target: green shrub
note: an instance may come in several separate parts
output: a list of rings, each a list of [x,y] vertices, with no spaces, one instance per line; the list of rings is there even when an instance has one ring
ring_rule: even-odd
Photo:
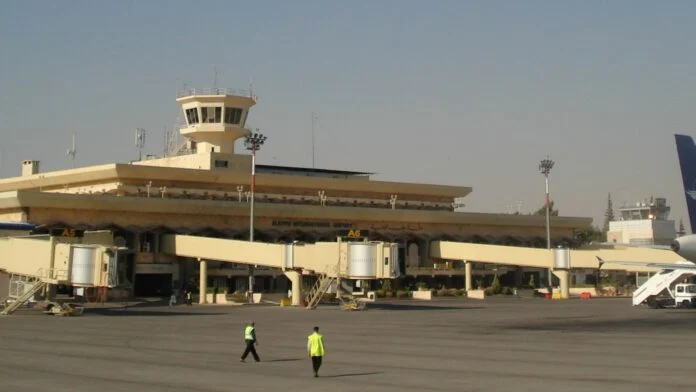
[[[409,298],[411,295],[410,291],[401,290],[397,290],[396,295],[397,298]]]
[[[375,296],[378,298],[382,298],[386,297],[386,292],[384,290],[380,289],[375,291]]]
[[[448,290],[446,289],[441,289],[437,290],[435,295],[438,296],[448,296],[449,294]]]
[[[536,284],[533,273],[531,276],[530,274],[530,279],[528,284],[530,288],[534,289],[535,287],[536,289]]]
[[[463,297],[467,297],[467,293],[466,289],[459,289],[458,291],[458,295]]]
[[[460,294],[459,290],[457,289],[452,288],[447,290],[448,294],[446,295],[451,296],[459,296]]]
[[[386,279],[382,281],[381,289],[385,291],[386,292],[392,291],[392,284],[390,279]]]
[[[247,302],[247,298],[245,293],[243,293],[235,292],[235,293],[228,295],[228,300],[229,300],[236,303],[245,303]]]
[[[484,295],[486,296],[490,296],[495,295],[492,288],[490,287],[485,289],[484,290]]]
[[[492,289],[493,294],[500,294],[502,291],[502,287],[501,285],[498,277],[497,274],[496,274],[490,287],[491,291]]]
[[[501,291],[501,294],[504,295],[511,295],[513,294],[513,290],[509,287],[503,287]]]
[[[386,291],[386,297],[388,298],[392,298],[394,296],[394,292],[390,291]]]

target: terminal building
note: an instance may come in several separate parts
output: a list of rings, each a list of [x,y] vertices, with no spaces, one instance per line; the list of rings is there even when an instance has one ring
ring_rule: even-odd
[[[0,221],[33,224],[33,233],[47,233],[59,229],[107,232],[114,244],[135,251],[135,296],[167,295],[198,281],[198,264],[187,258],[160,252],[163,235],[178,234],[246,240],[269,243],[309,243],[335,241],[341,236],[396,243],[406,280],[429,279],[449,286],[463,286],[463,275],[494,273],[484,263],[476,263],[469,267],[439,258],[431,243],[442,241],[546,248],[546,223],[545,216],[465,212],[458,206],[473,189],[469,187],[382,181],[373,180],[370,173],[362,172],[255,164],[255,155],[263,140],[249,132],[246,122],[249,112],[257,101],[253,92],[229,89],[207,89],[182,91],[176,98],[186,122],[180,128],[181,143],[162,157],[152,157],[128,163],[114,163],[48,172],[41,171],[38,160],[29,159],[21,163],[21,176],[0,180]],[[206,265],[208,284],[234,291],[248,291],[248,266],[211,261]],[[575,230],[589,228],[592,218],[553,216],[550,220],[552,246],[572,244]],[[273,268],[256,268],[253,291],[280,291],[288,289],[282,271]],[[542,274],[544,269],[498,266],[495,272],[511,272],[512,280],[521,281],[523,272]],[[258,143],[250,146],[252,153],[237,147],[245,140]],[[536,282],[543,282],[543,276],[537,276]]]

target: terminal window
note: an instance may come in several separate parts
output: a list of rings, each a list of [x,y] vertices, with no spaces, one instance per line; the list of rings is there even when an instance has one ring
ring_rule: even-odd
[[[226,107],[225,110],[225,123],[230,124],[239,124],[241,119],[242,113],[243,110],[239,108],[230,108]]]
[[[185,111],[187,120],[189,125],[199,123],[198,111],[197,108],[190,108],[192,109],[188,109]]]
[[[221,123],[221,117],[222,107],[201,107],[202,123]]]

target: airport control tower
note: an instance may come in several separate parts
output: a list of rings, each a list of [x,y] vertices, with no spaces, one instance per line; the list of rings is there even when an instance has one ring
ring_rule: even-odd
[[[208,89],[200,90],[192,89],[178,93],[177,102],[181,105],[186,121],[186,126],[180,129],[181,135],[192,141],[198,153],[212,152],[234,154],[234,141],[247,135],[247,131],[244,127],[250,109],[256,102],[256,98],[251,91],[230,89]]]
[[[256,97],[251,89],[247,90],[224,88],[213,88],[211,89],[188,89],[177,93],[177,101],[181,108],[186,123],[180,125],[179,133],[185,140],[183,144],[179,146],[165,158],[151,159],[134,163],[140,165],[185,168],[209,170],[249,170],[251,164],[249,155],[235,155],[235,141],[250,134],[245,127],[250,108],[256,104]]]
[[[670,245],[676,236],[675,221],[669,219],[669,213],[671,209],[667,204],[665,198],[658,197],[633,204],[626,204],[619,208],[619,214],[618,219],[609,223],[609,230],[607,234],[607,241],[622,244],[628,244],[638,246],[661,245]]]

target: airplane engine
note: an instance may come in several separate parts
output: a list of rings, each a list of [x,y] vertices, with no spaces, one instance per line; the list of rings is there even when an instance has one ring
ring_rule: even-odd
[[[696,260],[696,235],[689,235],[681,237],[674,240],[671,246],[672,250],[687,260]]]

